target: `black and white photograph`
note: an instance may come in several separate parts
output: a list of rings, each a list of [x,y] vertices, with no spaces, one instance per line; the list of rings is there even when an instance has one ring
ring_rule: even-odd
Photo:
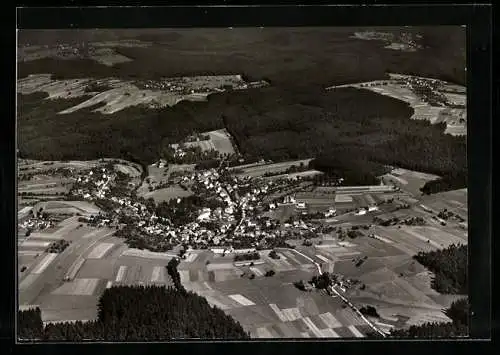
[[[468,262],[467,55],[467,26],[273,27],[82,29],[18,29],[17,34],[16,112],[17,146],[17,341],[37,342],[220,340],[305,339],[336,339],[463,338],[469,336]]]

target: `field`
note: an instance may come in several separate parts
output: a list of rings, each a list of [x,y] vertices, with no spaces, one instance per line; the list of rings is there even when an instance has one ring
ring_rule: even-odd
[[[233,146],[232,139],[229,133],[226,129],[221,130],[211,131],[206,133],[210,135],[210,139],[213,143],[215,151],[216,150],[221,154],[234,154],[235,150]]]
[[[117,169],[119,171],[132,177],[139,177],[141,174],[141,168],[140,170],[137,166],[133,166],[124,164],[115,164],[115,169]]]
[[[43,211],[50,213],[60,214],[61,213],[75,213],[75,212],[88,215],[93,214],[98,214],[100,210],[98,207],[91,203],[84,201],[50,201],[48,202],[41,202],[35,205],[34,208],[36,211],[43,207]]]
[[[425,184],[426,182],[438,179],[440,177],[436,175],[413,171],[405,169],[397,168],[398,169],[393,169],[390,173],[386,174],[381,177],[384,183],[389,184],[396,186],[402,190],[411,194],[414,196],[419,196],[422,194],[420,190]]]
[[[171,174],[177,172],[194,172],[195,164],[182,164],[184,165],[169,164],[168,167],[159,168],[156,164],[148,165],[148,174],[137,191],[138,196],[143,196],[146,198],[152,197],[157,202],[183,196],[189,193],[189,192],[182,189],[177,185],[172,185],[166,188],[149,191],[149,186],[156,186],[162,183],[166,183],[169,179]]]
[[[174,185],[169,187],[155,190],[144,194],[143,197],[147,199],[152,197],[157,204],[166,201],[177,198],[187,197],[193,195],[192,191],[187,191],[183,189],[178,185]]]
[[[321,175],[324,173],[323,172],[316,170],[308,170],[306,171],[286,174],[274,175],[269,177],[265,177],[263,178],[273,180],[278,179],[282,179],[284,178],[292,180],[299,178],[313,177],[314,176]]]
[[[221,155],[228,154],[230,155],[235,153],[232,141],[232,137],[226,129],[221,129],[213,131],[206,132],[202,132],[203,135],[208,135],[210,139],[191,142],[187,142],[183,144],[187,147],[199,147],[203,151],[209,151],[214,150],[218,151]],[[178,147],[178,144],[171,144],[174,148]]]
[[[26,266],[26,270],[19,274],[19,305],[23,307],[35,304],[41,308],[43,321],[86,320],[96,319],[97,302],[104,289],[116,283],[134,284],[151,283],[170,285],[171,281],[164,268],[173,255],[161,253],[155,253],[128,248],[122,239],[113,237],[114,230],[93,228],[85,226],[80,227],[74,217],[62,221],[52,232],[34,233],[18,246],[18,259],[19,267]],[[62,237],[71,243],[61,254],[46,254],[40,243],[49,243]]]
[[[436,194],[429,196],[424,196],[421,201],[427,207],[438,211],[445,208],[458,214],[467,221],[468,219],[468,206],[467,189],[460,189]]]
[[[254,266],[234,266],[232,253],[222,258],[207,252],[193,251],[178,267],[182,283],[185,288],[205,297],[209,303],[222,309],[241,323],[256,338],[276,337],[280,338],[293,337],[348,337],[365,336],[366,324],[348,309],[343,309],[341,301],[320,292],[301,292],[293,286],[293,282],[300,280],[309,280],[314,274],[315,267],[305,258],[291,250],[281,249],[277,252],[281,258],[276,260],[268,257],[269,250],[260,251],[261,260],[256,261]],[[272,269],[277,273],[271,277],[264,277],[265,272]],[[244,273],[255,273],[253,280],[240,276]]]
[[[432,276],[425,268],[412,259],[412,254],[407,254],[400,249],[401,238],[396,242],[392,239],[393,243],[387,243],[383,241],[365,237],[359,237],[347,244],[319,245],[315,248],[309,248],[302,250],[318,261],[328,265],[330,272],[339,273],[347,277],[355,279],[365,285],[364,289],[355,286],[347,289],[345,294],[358,308],[367,305],[375,306],[381,318],[372,320],[383,324],[383,327],[401,327],[407,324],[419,324],[431,317],[440,321],[447,321],[447,317],[443,314],[442,309],[450,305],[450,301],[438,297],[438,293],[430,287]],[[367,256],[367,260],[359,266],[355,266],[355,259]]]
[[[420,100],[412,90],[392,81],[386,82],[382,85],[382,81],[375,81],[361,84],[334,86],[337,87],[346,87],[351,86],[359,88],[365,88],[374,92],[404,101],[409,103],[414,110],[414,114],[410,118],[417,120],[428,120],[433,124],[442,122],[446,123],[445,133],[453,135],[467,135],[467,129],[466,108],[434,107]],[[461,93],[455,93],[451,94],[446,92],[444,95],[450,100],[452,104],[461,105],[466,105],[466,97],[465,92]],[[400,75],[388,74],[394,79],[404,77]]]
[[[306,190],[295,193],[294,196],[298,202],[304,202],[307,209],[311,212],[324,212],[330,208],[337,208],[337,213],[341,213],[358,208],[366,208],[370,206],[374,206],[394,198],[403,198],[406,194],[395,191],[392,186],[379,186],[356,188],[358,187],[316,187],[311,190]]]

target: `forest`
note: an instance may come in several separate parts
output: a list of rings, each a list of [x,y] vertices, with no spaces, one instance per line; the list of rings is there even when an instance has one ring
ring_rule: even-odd
[[[195,130],[204,131],[227,128],[234,138],[239,150],[247,160],[263,159],[276,161],[317,157],[312,166],[333,176],[341,175],[351,184],[374,184],[386,164],[436,174],[453,183],[436,185],[438,188],[425,187],[426,191],[435,192],[448,188],[461,188],[467,185],[466,139],[443,134],[444,125],[433,125],[424,121],[409,120],[413,110],[405,103],[364,90],[350,88],[327,92],[310,88],[267,88],[212,95],[207,103],[184,102],[170,108],[154,109],[138,106],[107,115],[84,110],[65,115],[63,126],[57,112],[74,104],[63,100],[42,100],[43,95],[35,94],[20,97],[19,142],[21,156],[44,160],[91,159],[100,156],[134,159],[145,165],[158,160],[171,143]]]
[[[39,308],[19,312],[18,323],[18,337],[23,340],[60,341],[155,341],[190,338],[209,339],[248,339],[249,335],[243,329],[239,323],[218,308],[210,306],[205,299],[191,292],[180,292],[172,287],[154,286],[120,286],[107,289],[99,299],[97,320],[88,322],[68,322],[43,325]]]
[[[439,250],[427,252],[420,252],[413,258],[434,273],[434,277],[432,281],[432,287],[437,291],[444,294],[459,294],[466,295],[468,291],[467,268],[468,270],[468,253],[466,245],[453,245],[447,248]]]

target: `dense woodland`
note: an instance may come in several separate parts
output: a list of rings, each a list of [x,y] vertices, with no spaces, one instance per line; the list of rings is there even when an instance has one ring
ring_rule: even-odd
[[[464,295],[468,293],[468,280],[467,276],[468,262],[468,254],[466,245],[451,245],[448,248],[429,252],[420,252],[413,258],[426,267],[435,274],[434,278],[432,282],[432,287],[440,293],[451,294],[462,294]]]
[[[452,322],[441,323],[437,322],[428,322],[418,326],[411,326],[406,329],[393,330],[391,333],[391,337],[413,338],[444,338],[463,337],[468,335],[469,331],[469,315],[470,317],[468,300],[465,298],[453,302],[451,306],[445,312]]]
[[[146,48],[118,47],[117,51],[135,60],[109,67],[88,59],[68,60],[44,59],[19,63],[19,77],[34,73],[52,73],[59,78],[89,77],[152,78],[157,79],[163,76],[242,73],[249,79],[267,79],[272,87],[210,95],[208,102],[184,102],[170,108],[154,109],[136,106],[108,115],[92,112],[97,106],[65,115],[63,125],[57,112],[81,102],[86,98],[50,100],[42,100],[46,94],[19,95],[19,138],[20,156],[46,160],[79,159],[93,159],[97,156],[118,157],[140,162],[143,166],[171,153],[168,145],[194,133],[227,127],[247,162],[262,159],[278,161],[289,159],[317,157],[316,166],[328,172],[327,176],[346,175],[346,181],[355,184],[374,183],[384,164],[392,165],[441,175],[444,179],[428,183],[423,189],[424,193],[466,187],[466,139],[443,135],[444,124],[433,126],[426,122],[409,120],[412,110],[406,103],[363,90],[343,89],[326,92],[324,88],[330,85],[384,78],[388,71],[434,77],[464,84],[465,48],[464,31],[461,27],[436,29],[428,28],[406,28],[406,32],[418,32],[423,38],[416,40],[425,48],[413,53],[385,49],[382,42],[350,39],[353,29],[293,29],[285,32],[274,29],[207,30],[202,32],[190,30],[111,31],[107,34],[93,31],[84,31],[74,38],[63,30],[38,34],[27,31],[19,35],[21,43],[51,43],[103,39],[107,36],[149,39],[156,45]],[[194,57],[188,50],[202,45],[205,50]],[[385,28],[386,32],[397,32],[397,29]]]
[[[245,339],[249,337],[239,323],[218,308],[210,306],[205,299],[191,292],[180,292],[174,288],[155,286],[120,286],[106,289],[99,301],[98,308],[98,320],[89,322],[85,322],[49,324],[43,327],[39,309],[24,311],[19,311],[19,338],[24,340],[63,341],[101,340],[108,341],[152,341],[189,338],[214,339]]]
[[[409,120],[413,110],[405,103],[364,90],[350,88],[328,92],[313,88],[285,88],[273,87],[212,95],[207,103],[184,102],[170,108],[153,109],[137,106],[108,115],[82,110],[64,116],[65,125],[61,125],[61,118],[57,112],[77,103],[64,100],[42,100],[43,95],[35,94],[19,97],[20,107],[19,131],[20,155],[37,159],[57,160],[70,159],[93,159],[97,156],[131,158],[144,164],[151,163],[163,156],[161,151],[169,151],[168,145],[195,130],[204,131],[226,127],[233,136],[240,151],[247,160],[262,159],[277,161],[314,157],[319,157],[312,165],[333,176],[342,175],[352,184],[373,184],[386,165],[398,166],[440,175],[453,182],[433,188],[427,188],[431,193],[446,187],[465,187],[467,172],[465,138],[444,135],[444,125],[433,125],[424,121]]]

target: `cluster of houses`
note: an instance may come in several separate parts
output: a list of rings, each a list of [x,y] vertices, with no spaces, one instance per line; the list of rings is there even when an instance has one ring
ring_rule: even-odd
[[[407,76],[398,83],[410,88],[419,98],[426,102],[439,106],[447,106],[448,100],[446,96],[440,92],[438,90],[442,84],[439,80],[433,79],[423,78],[417,77]]]
[[[224,88],[204,87],[191,88],[189,83],[176,80],[170,79],[170,81],[157,81],[149,80],[144,83],[144,88],[152,90],[161,90],[173,92],[186,95],[186,94],[205,93],[211,93],[217,91],[219,92],[224,91]],[[247,84],[242,84],[241,86],[237,86],[233,85],[225,85],[234,89],[242,89],[247,88]]]
[[[19,227],[20,227],[27,230],[40,230],[47,229],[54,226],[54,222],[53,221],[36,218],[27,218],[27,219],[20,223],[19,222]]]
[[[341,274],[331,274],[330,277],[332,284],[337,287],[343,292],[345,292],[350,288],[360,283],[359,280],[353,279],[348,278]]]
[[[76,177],[76,183],[73,189],[73,195],[80,196],[87,200],[100,199],[106,198],[112,184],[116,176],[114,172],[109,169],[104,167],[100,168],[96,168],[86,172],[82,175]]]
[[[269,194],[275,183],[270,180],[257,179],[229,175],[220,170],[212,169],[187,173],[181,177],[181,182],[191,186],[197,192],[210,195],[211,199],[219,201],[218,207],[205,207],[198,210],[192,221],[176,227],[168,218],[159,217],[140,200],[129,196],[113,196],[112,190],[116,175],[111,169],[99,167],[77,177],[77,188],[74,193],[86,199],[105,199],[113,203],[113,210],[101,216],[94,221],[98,226],[108,226],[119,225],[119,221],[133,227],[137,233],[151,242],[163,240],[171,244],[185,244],[198,248],[221,247],[261,247],[274,238],[283,236],[283,227],[305,233],[311,230],[311,226],[301,220],[281,225],[257,213],[263,206],[263,198]],[[287,196],[277,205],[294,204],[297,209],[305,209],[305,203],[298,201],[292,196]],[[326,217],[335,215],[336,211],[333,207],[324,213]],[[127,216],[125,222],[121,217]],[[177,204],[183,200],[178,198]],[[269,208],[277,208],[271,204]]]

